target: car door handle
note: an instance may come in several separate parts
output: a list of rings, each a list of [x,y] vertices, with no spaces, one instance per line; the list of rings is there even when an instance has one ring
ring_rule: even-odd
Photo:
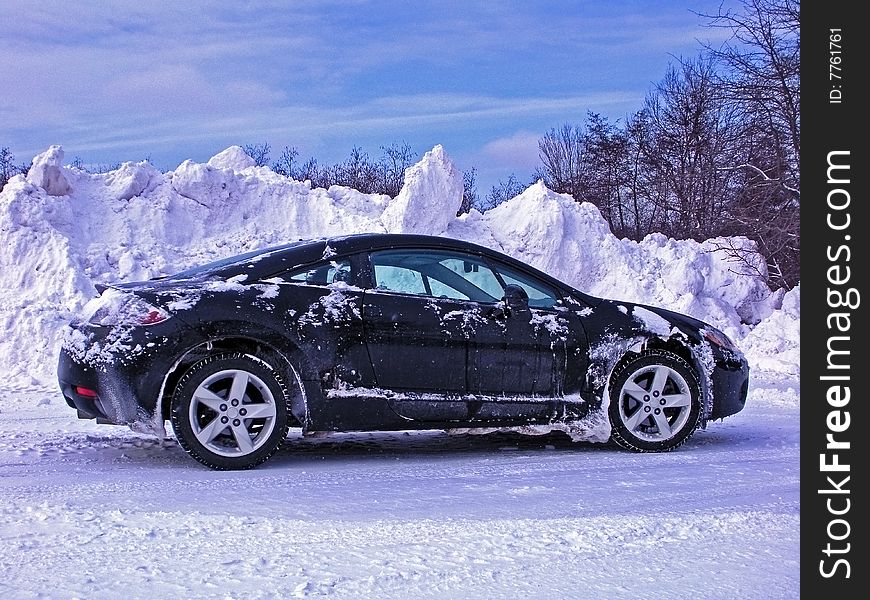
[[[506,319],[510,317],[512,312],[510,307],[503,305],[498,305],[490,310],[488,314],[489,317],[495,320],[502,320]]]

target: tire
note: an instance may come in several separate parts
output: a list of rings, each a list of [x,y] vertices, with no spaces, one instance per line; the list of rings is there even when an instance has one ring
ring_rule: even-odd
[[[696,371],[682,358],[670,352],[659,350],[650,350],[620,364],[611,375],[609,414],[612,430],[612,438],[619,446],[637,452],[664,452],[673,450],[687,441],[699,426],[701,411],[700,386]]]
[[[189,455],[207,467],[217,470],[234,470],[249,469],[263,463],[275,453],[287,437],[289,425],[288,393],[282,378],[267,362],[250,354],[234,353],[223,353],[208,357],[193,365],[180,380],[173,396],[171,407],[171,422],[178,442]]]

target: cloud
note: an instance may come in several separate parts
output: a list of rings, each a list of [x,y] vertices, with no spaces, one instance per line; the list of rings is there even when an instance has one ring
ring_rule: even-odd
[[[306,0],[290,3],[232,3],[210,0],[194,3],[116,1],[110,11],[104,4],[0,0],[0,144],[10,145],[19,156],[42,151],[48,144],[62,143],[71,155],[92,150],[126,159],[144,152],[188,154],[254,140],[326,151],[364,144],[406,140],[417,149],[429,143],[448,143],[493,164],[512,158],[527,165],[535,154],[537,134],[567,121],[582,121],[590,109],[617,119],[639,108],[650,82],[663,77],[670,52],[682,53],[701,30],[698,19],[676,2],[652,10],[630,2],[609,7],[593,3],[468,3],[458,0],[430,3]]]
[[[459,94],[405,95],[384,97],[332,106],[288,103],[276,91],[240,81],[224,86],[185,66],[160,66],[117,79],[94,104],[101,106],[99,119],[53,123],[51,137],[39,140],[39,144],[62,143],[70,155],[96,151],[107,153],[113,150],[126,153],[118,158],[129,161],[127,153],[136,148],[133,158],[169,147],[184,148],[182,158],[189,158],[193,149],[223,150],[228,144],[267,140],[276,148],[286,142],[308,152],[327,147],[340,147],[342,152],[354,145],[365,145],[368,139],[384,144],[394,140],[407,140],[416,148],[423,138],[437,144],[453,139],[450,148],[469,156],[464,162],[496,166],[511,163],[521,172],[537,163],[537,140],[545,130],[566,120],[568,114],[582,121],[589,107],[610,107],[616,112],[636,106],[642,97],[629,93],[606,93],[558,98],[531,97],[503,98]],[[45,150],[40,146],[15,149],[18,154],[27,155]],[[514,133],[497,137],[502,130]],[[517,129],[516,123],[524,123],[526,128]],[[536,134],[529,125],[541,128]]]
[[[216,111],[225,112],[236,112],[242,105],[248,110],[260,109],[265,106],[274,105],[284,100],[284,94],[261,83],[231,78],[227,82],[217,79],[214,73],[207,75],[189,64],[159,65],[121,76],[108,83],[106,87],[106,99],[113,104],[120,103],[160,114],[173,113],[185,113],[212,114]]]
[[[526,131],[518,131],[512,135],[493,140],[485,144],[479,152],[480,164],[486,167],[507,167],[532,172],[539,163],[538,142],[543,134]]]

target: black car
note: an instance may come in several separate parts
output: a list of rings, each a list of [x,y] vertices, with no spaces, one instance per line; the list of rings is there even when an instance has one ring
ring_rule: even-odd
[[[214,469],[244,469],[263,463],[279,448],[292,426],[305,433],[374,430],[516,428],[560,429],[596,441],[611,439],[627,449],[643,452],[672,450],[686,441],[698,427],[741,411],[747,397],[749,368],[744,357],[726,335],[704,322],[668,310],[592,297],[511,257],[478,245],[441,237],[389,234],[364,234],[301,241],[240,255],[158,279],[106,287],[67,329],[59,357],[58,378],[63,395],[80,417],[165,435],[164,422],[169,419],[180,445],[195,459]]]

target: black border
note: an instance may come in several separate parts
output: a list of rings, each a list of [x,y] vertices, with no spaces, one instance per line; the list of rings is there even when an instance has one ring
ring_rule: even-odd
[[[858,13],[860,2],[806,2],[801,13],[801,103],[803,116],[801,142],[802,318],[801,335],[801,591],[808,596],[833,593],[832,599],[864,598],[870,591],[865,584],[870,566],[867,558],[865,518],[867,495],[858,490],[867,487],[865,464],[870,431],[865,432],[864,407],[863,362],[868,355],[865,347],[866,302],[870,302],[864,281],[868,216],[862,206],[867,200],[866,141],[858,129],[866,128],[870,106],[866,90],[868,26]],[[849,337],[836,343],[850,353],[839,360],[850,368],[836,372],[850,377],[840,384],[850,387],[849,404],[838,408],[829,405],[827,393],[834,382],[821,378],[833,373],[828,367],[828,338],[836,335]],[[845,431],[834,434],[836,440],[850,443],[849,449],[841,451],[826,449],[829,413],[839,409],[841,422],[848,410],[850,426]],[[834,308],[829,300],[829,290],[845,290],[853,287],[861,297],[855,308]],[[849,482],[842,484],[843,472],[823,472],[819,455],[838,453],[840,463],[849,464]],[[848,174],[848,185],[828,181],[829,152],[842,152],[834,160],[850,167],[833,173]],[[849,332],[829,329],[829,316],[836,312],[848,312]],[[842,29],[841,54],[832,53],[831,29]],[[841,56],[841,79],[831,79],[831,57]],[[848,494],[819,493],[832,487],[826,478],[831,475]],[[848,212],[849,227],[838,231],[828,225],[829,213],[842,225]],[[830,540],[827,529],[834,519],[847,521],[833,524],[831,531],[838,537],[848,534],[842,541]],[[849,205],[832,211],[827,202],[832,190],[846,190],[833,193],[835,204]],[[848,266],[849,282],[833,284],[828,275],[844,277]],[[841,516],[832,515],[826,503],[831,498],[835,510],[849,509]],[[824,551],[829,541],[833,547],[847,552],[826,556]],[[844,563],[833,569],[838,557],[849,562],[848,579]],[[832,577],[823,577],[821,570],[835,571]],[[842,100],[836,104],[836,95],[842,91]]]

